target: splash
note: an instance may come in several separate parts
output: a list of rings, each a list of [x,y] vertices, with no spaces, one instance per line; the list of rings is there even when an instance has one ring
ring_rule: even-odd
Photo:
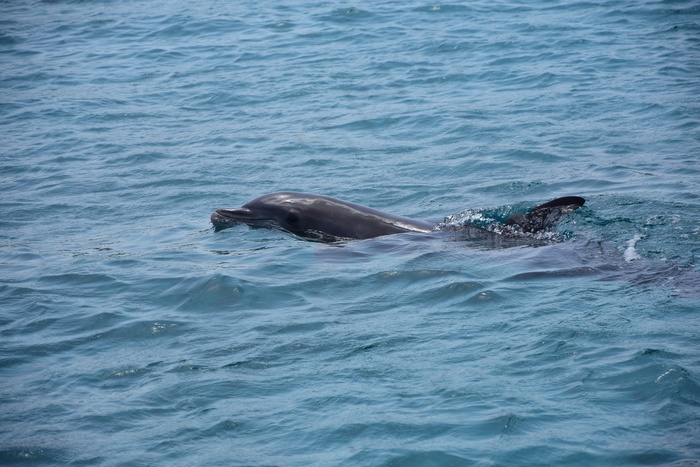
[[[468,209],[461,213],[445,217],[443,222],[439,223],[433,230],[455,232],[468,231],[473,232],[474,229],[478,229],[486,234],[497,235],[515,239],[542,241],[548,242],[562,240],[562,235],[552,230],[546,230],[535,232],[525,232],[517,225],[504,225],[502,221],[495,217],[491,217],[488,212],[480,210]]]
[[[642,258],[641,256],[635,248],[638,241],[644,238],[642,234],[636,233],[633,238],[626,242],[627,247],[624,252],[624,258],[626,262],[630,262]]]

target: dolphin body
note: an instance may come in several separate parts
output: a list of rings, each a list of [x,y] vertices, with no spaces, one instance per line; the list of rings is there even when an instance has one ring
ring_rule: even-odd
[[[269,227],[279,229],[305,239],[330,243],[347,240],[359,240],[400,233],[412,232],[425,233],[435,231],[435,225],[431,223],[385,213],[371,208],[326,196],[305,193],[289,192],[279,192],[261,196],[247,203],[242,208],[226,209],[217,209],[211,216],[211,222],[218,230],[242,223],[254,227]],[[505,221],[505,225],[526,233],[537,233],[548,229],[556,223],[562,215],[576,210],[586,202],[583,198],[575,196],[558,198],[536,207],[528,212],[511,216]]]

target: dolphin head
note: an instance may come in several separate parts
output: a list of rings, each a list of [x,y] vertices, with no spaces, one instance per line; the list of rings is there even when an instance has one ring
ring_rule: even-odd
[[[242,208],[224,209],[218,209],[211,216],[211,223],[218,228],[224,228],[243,223],[253,227],[259,226],[266,227],[277,227],[292,233],[298,234],[304,231],[304,227],[302,221],[304,217],[298,197],[293,197],[284,193],[276,193],[257,198],[247,203]]]
[[[343,229],[340,225],[341,219],[333,214],[333,209],[329,209],[333,204],[329,198],[315,195],[291,192],[281,192],[262,196],[247,203],[242,208],[226,209],[218,209],[211,216],[211,222],[218,230],[243,223],[251,227],[268,227],[276,228],[306,239],[325,242],[334,242],[346,239],[347,235],[343,235]]]

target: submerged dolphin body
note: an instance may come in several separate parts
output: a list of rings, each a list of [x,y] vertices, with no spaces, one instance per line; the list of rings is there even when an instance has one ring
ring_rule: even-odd
[[[435,225],[427,222],[389,214],[367,207],[326,196],[305,193],[289,192],[280,192],[262,196],[247,203],[242,208],[228,209],[219,209],[211,215],[211,222],[218,229],[226,228],[241,223],[254,227],[258,226],[277,228],[310,240],[326,242],[333,242],[351,239],[366,239],[399,233],[412,232],[426,233],[435,230]],[[550,228],[563,215],[581,207],[586,202],[582,197],[571,196],[553,200],[537,207],[526,213],[511,216],[505,221],[506,225],[528,233],[536,233]]]

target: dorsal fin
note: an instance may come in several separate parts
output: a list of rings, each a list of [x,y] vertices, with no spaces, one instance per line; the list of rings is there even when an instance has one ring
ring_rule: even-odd
[[[518,225],[522,231],[531,233],[538,232],[548,229],[558,221],[563,215],[571,212],[583,206],[585,202],[584,198],[576,196],[568,196],[555,199],[536,207],[527,213],[512,215],[505,222],[506,225]]]

